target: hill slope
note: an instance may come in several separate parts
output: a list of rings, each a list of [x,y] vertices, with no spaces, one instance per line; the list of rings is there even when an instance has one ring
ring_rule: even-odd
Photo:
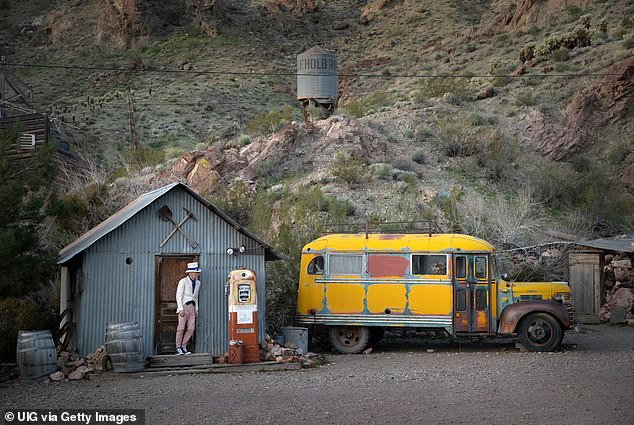
[[[632,113],[632,33],[634,6],[629,2],[534,0],[517,1],[309,0],[194,0],[173,2],[108,0],[34,1],[0,3],[4,45],[12,71],[33,86],[36,105],[62,123],[63,135],[78,153],[95,158],[109,170],[134,170],[136,165],[156,165],[116,181],[112,189],[125,199],[171,178],[187,179],[259,233],[272,239],[283,225],[291,225],[300,237],[308,237],[321,223],[413,221],[435,217],[445,229],[457,228],[511,247],[550,238],[549,234],[571,233],[576,237],[631,231],[634,172]],[[298,54],[316,44],[338,54],[340,102],[336,116],[320,122],[314,112],[314,125],[303,125],[295,94],[295,59]],[[130,155],[130,106],[141,154]],[[241,211],[246,207],[274,212],[271,217]],[[215,167],[201,167],[201,159]]]

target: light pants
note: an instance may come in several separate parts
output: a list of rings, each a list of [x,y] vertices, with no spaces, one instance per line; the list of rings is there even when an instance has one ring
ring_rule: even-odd
[[[184,316],[178,315],[178,324],[176,332],[176,347],[185,347],[188,342],[192,336],[195,330],[196,308],[194,305],[184,305]]]

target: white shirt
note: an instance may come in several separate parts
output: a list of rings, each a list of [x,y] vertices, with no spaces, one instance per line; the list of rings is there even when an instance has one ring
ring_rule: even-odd
[[[196,280],[195,288],[192,292],[192,280],[187,276],[179,281],[176,293],[177,313],[183,311],[185,303],[191,301],[195,301],[195,306],[197,312],[198,310],[198,297],[200,286],[200,280]]]

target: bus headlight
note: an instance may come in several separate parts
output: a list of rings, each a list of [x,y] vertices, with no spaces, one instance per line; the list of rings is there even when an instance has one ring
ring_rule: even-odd
[[[570,303],[571,299],[570,294],[569,292],[558,292],[553,296],[553,300],[557,301],[563,304],[566,303]]]

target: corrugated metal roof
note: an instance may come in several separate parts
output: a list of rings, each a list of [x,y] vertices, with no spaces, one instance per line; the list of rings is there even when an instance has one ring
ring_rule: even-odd
[[[599,239],[588,241],[574,242],[579,245],[596,248],[606,250],[618,252],[623,252],[634,253],[634,238],[621,238],[619,239]]]
[[[234,229],[255,241],[265,249],[265,260],[270,261],[284,259],[284,256],[275,252],[269,245],[258,239],[225,213],[216,207],[186,185],[179,182],[175,182],[150,192],[143,194],[129,204],[89,231],[84,234],[61,250],[59,254],[59,259],[57,264],[63,264],[69,261],[78,254],[85,250],[97,241],[120,226],[157,199],[177,187],[187,192],[202,204],[231,225]]]

